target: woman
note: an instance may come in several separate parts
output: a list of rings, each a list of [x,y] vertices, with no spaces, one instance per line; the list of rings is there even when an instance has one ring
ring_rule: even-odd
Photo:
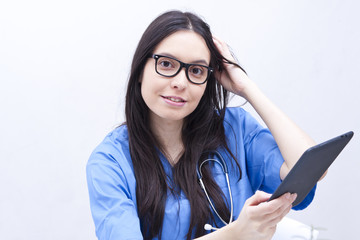
[[[277,224],[290,210],[297,195],[285,194],[277,199],[267,202],[271,194],[285,177],[302,153],[315,143],[268,100],[234,60],[226,44],[212,35],[207,24],[194,14],[171,11],[161,15],[152,22],[144,33],[135,52],[126,97],[126,123],[110,133],[91,155],[87,167],[87,175],[91,208],[98,239],[190,239],[194,238],[209,239],[271,239]],[[264,128],[242,109],[226,107],[229,92],[242,96],[252,105],[267,125],[268,129]],[[217,162],[204,160],[216,157],[214,151],[219,152],[228,168],[232,197],[220,166]],[[197,172],[202,175],[206,191],[217,212],[212,209],[204,191],[198,183]],[[314,189],[296,209],[305,208],[313,199]],[[203,230],[207,223],[220,229],[216,231]]]

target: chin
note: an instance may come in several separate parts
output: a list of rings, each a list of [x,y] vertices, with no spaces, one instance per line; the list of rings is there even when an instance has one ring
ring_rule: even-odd
[[[162,113],[156,114],[158,118],[160,118],[167,121],[182,121],[191,113],[183,113],[179,111],[167,111]]]
[[[168,115],[161,117],[164,119],[170,121],[182,121],[189,115],[180,115],[172,114],[168,114]]]

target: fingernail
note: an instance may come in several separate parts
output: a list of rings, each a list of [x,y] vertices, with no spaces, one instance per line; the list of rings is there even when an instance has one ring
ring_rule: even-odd
[[[293,202],[294,201],[295,201],[297,197],[297,194],[295,192],[294,195],[293,193],[291,197]]]
[[[291,198],[291,194],[290,193],[286,193],[285,198],[290,200]]]

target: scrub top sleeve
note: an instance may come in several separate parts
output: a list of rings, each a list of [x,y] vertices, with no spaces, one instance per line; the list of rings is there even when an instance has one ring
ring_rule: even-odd
[[[262,126],[248,113],[243,110],[244,118],[243,128],[244,134],[244,141],[247,163],[247,172],[253,191],[260,190],[264,191],[268,193],[273,193],[281,183],[282,181],[280,177],[280,169],[284,161],[280,151],[276,142],[270,131]],[[295,210],[300,210],[306,208],[312,201],[315,195],[316,185],[301,203],[293,208]]]
[[[253,117],[248,112],[241,108],[228,108],[227,119],[236,135],[241,136],[239,140],[234,139],[237,143],[238,152],[243,152],[244,156],[246,171],[246,176],[248,179],[253,192],[260,190],[270,193],[274,191],[281,182],[280,175],[280,168],[284,161],[276,143],[273,137],[268,129],[264,127]]]
[[[274,192],[281,182],[280,175],[280,169],[284,161],[279,149],[275,141],[270,132],[266,129],[262,129],[253,133],[251,137],[247,140],[246,154],[248,159],[247,164],[247,169],[250,181],[252,185],[254,191],[261,190],[270,193]]]
[[[124,173],[115,159],[113,159],[111,154],[107,154],[100,152],[94,152],[90,158],[86,168],[88,188],[89,189],[90,203],[92,214],[95,224],[96,230],[96,234],[99,240],[126,239],[143,239],[140,228],[140,222],[138,217],[136,205],[132,198],[126,178]]]

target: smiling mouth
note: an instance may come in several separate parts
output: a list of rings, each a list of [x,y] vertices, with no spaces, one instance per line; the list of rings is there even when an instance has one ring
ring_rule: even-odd
[[[180,98],[170,97],[161,96],[164,98],[170,100],[174,102],[186,102],[186,101]]]

